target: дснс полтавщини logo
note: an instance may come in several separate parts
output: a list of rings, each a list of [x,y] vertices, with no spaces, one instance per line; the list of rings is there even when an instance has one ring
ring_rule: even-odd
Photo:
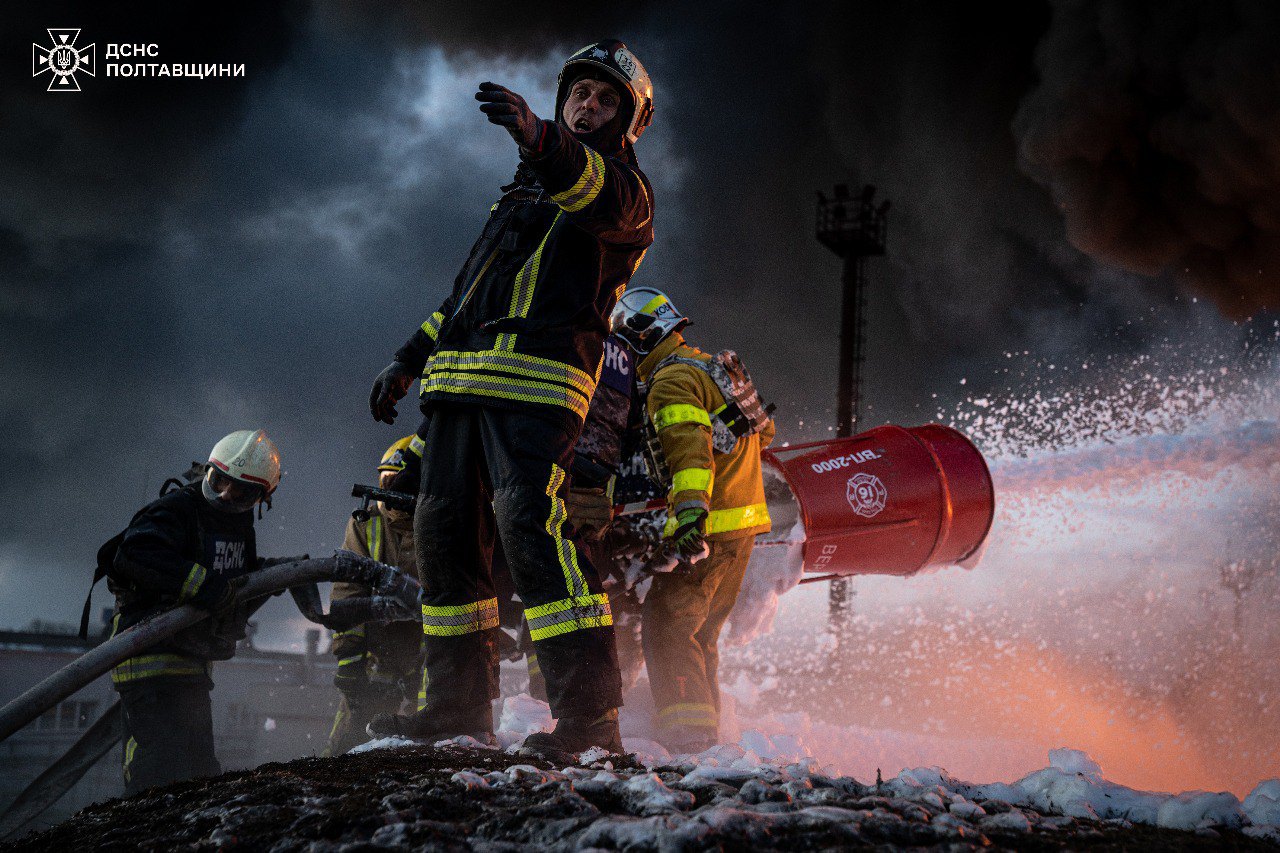
[[[51,29],[47,30],[53,47],[45,47],[33,41],[33,78],[49,71],[52,77],[47,91],[81,91],[75,74],[82,72],[90,76],[95,76],[95,44],[79,48],[75,46],[81,29]]]

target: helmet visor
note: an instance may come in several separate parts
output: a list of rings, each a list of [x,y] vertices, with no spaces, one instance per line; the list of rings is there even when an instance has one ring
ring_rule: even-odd
[[[250,510],[266,497],[265,489],[260,485],[237,480],[225,474],[215,467],[211,467],[206,482],[206,496],[215,507],[230,512],[242,512]]]

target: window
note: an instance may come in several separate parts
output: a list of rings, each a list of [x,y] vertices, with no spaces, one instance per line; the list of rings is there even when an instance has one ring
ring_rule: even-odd
[[[37,720],[36,728],[40,731],[62,731],[86,729],[95,721],[100,703],[96,700],[84,701],[66,700],[45,711]]]

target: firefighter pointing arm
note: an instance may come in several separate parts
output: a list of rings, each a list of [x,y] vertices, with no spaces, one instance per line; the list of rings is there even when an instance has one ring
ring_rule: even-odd
[[[686,571],[657,574],[643,604],[642,639],[662,742],[674,752],[697,752],[716,743],[719,720],[718,639],[739,592],[756,533],[770,529],[762,482],[760,452],[773,438],[774,426],[736,355],[727,351],[713,357],[686,344],[679,331],[689,322],[661,291],[638,287],[625,293],[611,317],[614,329],[638,355],[637,383],[644,402],[651,460],[657,476],[668,488],[668,518],[664,532],[684,557],[691,560],[707,554]]]
[[[556,731],[532,734],[524,745],[534,752],[579,752],[595,745],[620,752],[617,716],[621,695],[611,608],[591,559],[578,540],[566,507],[575,445],[598,379],[610,312],[653,239],[653,193],[632,148],[652,116],[652,86],[642,65],[621,42],[609,40],[587,46],[569,58],[559,76],[554,120],[539,118],[519,95],[496,84],[482,83],[476,96],[487,119],[505,129],[517,144],[520,162],[514,181],[503,188],[441,308],[424,321],[376,380],[369,402],[375,419],[393,421],[396,403],[421,375],[421,406],[430,419],[415,521],[419,576],[424,589],[424,701],[415,715],[379,715],[369,723],[369,735],[441,739],[462,733],[492,741],[491,700],[498,696],[498,603],[491,570],[495,534],[501,540],[547,686]]]

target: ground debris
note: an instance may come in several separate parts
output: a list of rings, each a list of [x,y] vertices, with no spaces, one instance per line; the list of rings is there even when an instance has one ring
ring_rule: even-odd
[[[596,760],[586,767],[556,767],[546,762],[492,750],[404,745],[330,759],[307,759],[181,783],[92,806],[60,825],[1,848],[11,850],[269,850],[275,853],[321,853],[364,850],[553,851],[593,848],[639,851],[694,851],[720,849],[771,849],[1106,850],[1275,849],[1267,837],[1216,826],[1213,835],[1152,827],[1121,820],[1094,820],[1052,815],[992,798],[974,804],[935,785],[877,795],[856,780],[803,773],[798,766],[762,765],[753,771],[682,764],[647,768],[631,759]]]

